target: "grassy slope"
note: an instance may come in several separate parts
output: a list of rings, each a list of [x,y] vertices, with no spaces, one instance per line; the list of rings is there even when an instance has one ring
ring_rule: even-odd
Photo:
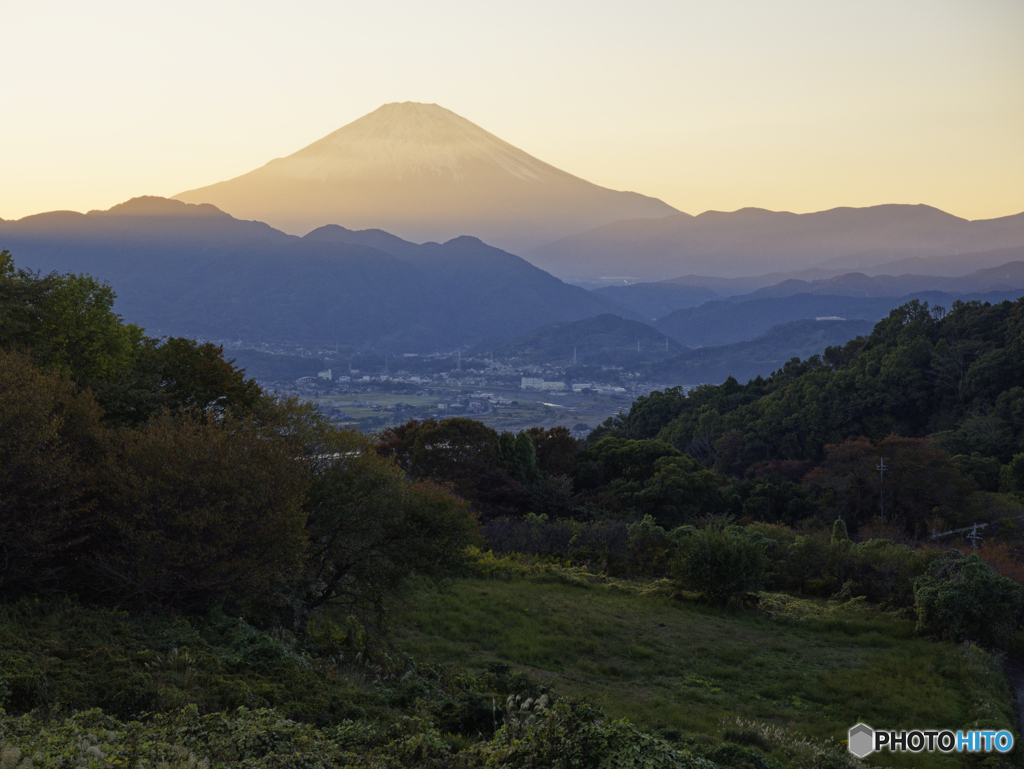
[[[717,733],[723,720],[737,716],[775,723],[817,738],[845,739],[847,729],[860,720],[880,728],[966,728],[977,723],[1016,731],[1010,692],[997,661],[977,649],[934,642],[914,635],[913,623],[864,609],[833,612],[832,616],[772,618],[752,611],[720,611],[654,594],[545,581],[462,580],[447,594],[422,592],[403,608],[397,624],[399,647],[420,659],[457,664],[478,672],[491,659],[513,663],[563,695],[586,697],[617,717],[626,717],[643,728],[661,728],[693,733]],[[959,762],[939,754],[884,755],[889,766],[951,766]],[[819,604],[797,605],[798,610],[823,613]]]

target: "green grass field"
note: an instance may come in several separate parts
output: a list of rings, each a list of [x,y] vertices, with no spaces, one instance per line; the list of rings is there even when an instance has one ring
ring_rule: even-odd
[[[602,585],[581,586],[529,580],[467,579],[446,593],[417,592],[398,613],[396,627],[398,647],[419,659],[459,665],[478,672],[491,660],[508,662],[551,687],[556,694],[583,697],[601,706],[609,715],[627,718],[641,727],[716,734],[724,721],[738,717],[774,723],[818,739],[845,740],[847,729],[861,720],[878,728],[974,728],[974,724],[1016,730],[1010,691],[997,659],[975,648],[939,643],[915,635],[913,622],[866,609],[825,609],[822,604],[796,603],[803,612],[775,618],[754,610],[718,610],[662,595],[646,595]],[[951,756],[925,753],[875,756],[868,763],[893,766],[956,766],[962,761]]]

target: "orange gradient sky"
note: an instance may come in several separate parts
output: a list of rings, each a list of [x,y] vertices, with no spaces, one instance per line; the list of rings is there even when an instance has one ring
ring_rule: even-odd
[[[233,177],[293,152],[389,101],[437,102],[547,163],[604,186],[656,196],[688,213],[753,206],[798,212],[886,203],[926,203],[971,220],[1024,212],[1024,3],[1019,0],[759,0],[602,2],[598,0],[491,3],[463,1],[294,2],[187,0],[161,4],[106,0],[3,0],[0,7],[4,44],[0,83],[0,218],[13,219],[47,210],[105,208],[139,194],[171,195]]]

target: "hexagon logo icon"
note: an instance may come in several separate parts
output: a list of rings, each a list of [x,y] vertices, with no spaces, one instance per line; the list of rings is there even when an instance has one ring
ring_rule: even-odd
[[[848,730],[848,748],[850,753],[859,758],[863,758],[873,752],[874,730],[870,727],[863,723],[859,723]]]

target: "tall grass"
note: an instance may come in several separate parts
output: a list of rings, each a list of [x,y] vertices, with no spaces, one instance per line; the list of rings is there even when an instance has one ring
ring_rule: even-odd
[[[719,732],[723,719],[739,717],[789,728],[814,739],[844,741],[849,727],[862,721],[879,728],[1016,728],[1011,695],[998,660],[977,648],[935,642],[915,635],[913,622],[854,605],[845,608],[787,598],[764,601],[772,613],[750,609],[715,610],[654,591],[631,590],[574,579],[559,581],[541,573],[539,578],[464,580],[444,594],[423,591],[397,612],[396,631],[400,648],[417,658],[481,669],[491,660],[513,663],[561,694],[588,698],[614,717],[625,717],[642,727],[694,734]],[[923,767],[958,766],[955,756],[924,754],[887,754],[868,763]]]

